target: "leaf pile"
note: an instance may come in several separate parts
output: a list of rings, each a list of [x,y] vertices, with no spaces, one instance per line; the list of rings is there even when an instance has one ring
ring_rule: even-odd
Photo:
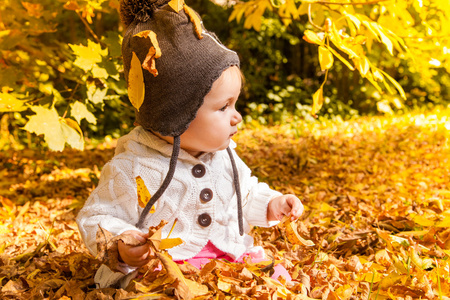
[[[139,270],[139,276],[125,289],[96,289],[92,279],[101,261],[90,256],[82,244],[74,220],[77,211],[97,183],[101,166],[113,156],[109,144],[94,150],[41,153],[37,151],[5,152],[0,154],[1,171],[0,195],[0,299],[122,299],[126,298],[171,299],[178,297],[202,299],[239,297],[253,299],[447,299],[450,292],[450,184],[448,175],[450,151],[449,133],[450,125],[449,110],[435,110],[426,114],[362,118],[348,122],[307,125],[302,124],[268,127],[252,124],[238,134],[236,141],[240,155],[259,178],[284,193],[294,193],[304,200],[305,213],[293,227],[300,238],[312,241],[312,246],[293,244],[283,225],[269,229],[253,228],[255,243],[262,246],[273,259],[256,264],[250,261],[240,264],[212,260],[200,271],[187,264],[178,266],[179,272],[165,266],[170,264],[165,257],[160,257]],[[281,263],[290,273],[293,281],[287,282],[281,277],[276,281],[270,278],[273,264]],[[180,294],[180,284],[188,282],[192,293]],[[193,281],[197,288],[190,286]]]

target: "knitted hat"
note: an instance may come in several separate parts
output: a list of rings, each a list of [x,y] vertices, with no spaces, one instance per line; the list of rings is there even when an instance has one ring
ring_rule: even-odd
[[[219,78],[223,71],[231,66],[239,66],[239,59],[236,53],[223,46],[214,34],[206,31],[201,24],[200,17],[191,9],[184,4],[179,12],[177,7],[173,8],[169,0],[123,0],[121,7],[121,14],[122,20],[127,26],[122,45],[122,52],[126,80],[129,79],[131,63],[134,51],[141,64],[147,68],[142,70],[145,87],[144,101],[136,112],[136,121],[146,129],[159,133],[164,136],[175,136],[180,135],[184,132],[195,117],[198,110],[203,103],[203,99],[210,90],[214,81]],[[146,60],[152,54],[148,51],[154,47],[154,59]]]
[[[213,84],[221,75],[223,71],[232,66],[239,66],[239,58],[235,52],[225,47],[212,32],[208,32],[204,27],[198,14],[186,5],[183,0],[122,0],[120,7],[121,20],[127,26],[122,45],[122,52],[125,76],[128,83],[128,92],[130,100],[135,108],[136,122],[144,128],[165,136],[174,136],[174,146],[168,173],[162,185],[150,200],[141,215],[137,226],[140,227],[153,204],[158,200],[169,184],[174,174],[180,146],[180,135],[185,132],[196,116],[198,110],[203,103],[204,98],[209,92]],[[231,151],[228,149],[234,173],[234,183],[238,200],[238,209],[240,233],[243,234],[243,228],[238,175]]]

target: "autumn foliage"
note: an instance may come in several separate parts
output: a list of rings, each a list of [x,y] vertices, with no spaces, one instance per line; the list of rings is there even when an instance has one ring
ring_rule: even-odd
[[[256,244],[263,245],[268,257],[267,262],[238,264],[214,260],[199,271],[188,265],[175,265],[161,250],[152,261],[140,270],[140,276],[125,290],[111,289],[95,289],[93,278],[101,259],[90,256],[82,244],[74,221],[75,215],[97,182],[102,165],[113,156],[112,143],[91,147],[84,152],[69,150],[60,153],[40,151],[2,152],[0,156],[1,169],[0,202],[0,299],[172,299],[177,297],[203,299],[230,299],[234,297],[253,299],[447,299],[450,294],[449,258],[450,254],[450,183],[448,173],[450,150],[449,146],[450,111],[437,109],[427,114],[416,113],[400,116],[360,118],[355,121],[309,125],[301,123],[275,127],[263,127],[251,123],[237,135],[238,151],[259,178],[278,190],[297,194],[305,203],[306,213],[296,224],[296,233],[305,240],[311,240],[314,245],[292,244],[284,224],[271,229],[253,228]],[[273,263],[282,263],[293,278],[292,282],[270,280]]]

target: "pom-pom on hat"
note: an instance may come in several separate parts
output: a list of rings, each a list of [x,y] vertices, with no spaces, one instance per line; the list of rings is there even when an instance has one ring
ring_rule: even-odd
[[[144,128],[165,136],[174,136],[173,151],[168,172],[162,184],[146,205],[136,226],[141,227],[151,207],[162,195],[173,177],[180,148],[180,135],[185,132],[196,116],[198,110],[203,103],[204,98],[210,91],[214,82],[219,78],[223,71],[232,66],[239,66],[238,54],[224,46],[214,34],[205,29],[198,14],[185,4],[183,0],[120,0],[120,17],[126,28],[122,45],[122,52],[125,77],[127,81],[129,98],[135,109],[136,122]],[[227,148],[233,170],[234,186],[238,203],[239,232],[243,236],[243,218],[238,174],[232,152]]]
[[[178,136],[184,132],[195,117],[198,110],[203,103],[203,99],[210,90],[214,81],[219,78],[223,71],[231,66],[239,66],[239,59],[236,53],[225,47],[214,34],[205,29],[197,13],[187,6],[183,0],[123,0],[120,9],[122,22],[127,26],[123,41],[122,48],[125,76],[128,82],[130,99],[136,110],[136,121],[146,129],[159,133],[164,136]],[[142,72],[142,76],[137,73]]]

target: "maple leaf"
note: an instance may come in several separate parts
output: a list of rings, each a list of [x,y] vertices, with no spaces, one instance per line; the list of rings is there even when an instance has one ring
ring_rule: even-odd
[[[92,41],[88,40],[87,46],[81,45],[83,44],[78,45],[68,44],[74,53],[77,57],[74,64],[79,67],[85,71],[89,71],[93,69],[96,64],[101,62],[103,57],[108,54],[108,49],[102,49],[100,44]]]
[[[20,100],[9,94],[0,92],[0,112],[7,112],[22,111],[26,109],[25,102]]]
[[[78,123],[80,123],[82,119],[87,119],[85,120],[92,124],[96,124],[97,120],[95,116],[88,110],[85,104],[79,101],[77,101],[69,106],[71,106],[71,116],[73,116]]]
[[[135,52],[133,52],[132,57],[131,64],[128,76],[128,95],[131,103],[138,111],[142,104],[144,100],[145,94],[145,88],[143,74],[142,70],[141,63]]]
[[[36,133],[38,135],[42,134],[50,149],[56,151],[62,151],[66,142],[74,148],[82,150],[84,147],[84,142],[81,130],[76,122],[72,120],[60,118],[55,108],[53,107],[49,109],[39,106],[32,106],[31,109],[37,114],[30,117],[28,122],[25,126],[24,129],[30,132]]]

